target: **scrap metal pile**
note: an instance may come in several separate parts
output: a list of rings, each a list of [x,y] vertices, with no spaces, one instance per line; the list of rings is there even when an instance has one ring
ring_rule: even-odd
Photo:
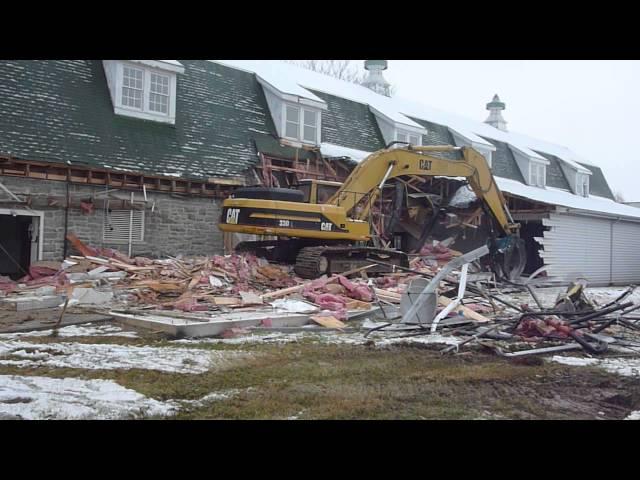
[[[151,311],[174,318],[195,322],[214,321],[229,313],[243,312],[251,318],[252,313],[288,312],[308,314],[304,320],[335,330],[343,330],[356,324],[351,320],[367,318],[361,329],[365,337],[401,338],[435,334],[460,340],[444,349],[442,353],[457,353],[470,346],[489,348],[499,355],[510,357],[581,349],[592,356],[611,350],[635,352],[640,346],[638,318],[630,314],[640,307],[628,300],[635,287],[629,287],[615,300],[599,305],[587,296],[584,282],[575,283],[551,303],[544,305],[531,285],[496,281],[490,273],[482,272],[478,260],[489,252],[486,246],[464,254],[449,248],[449,242],[431,242],[412,258],[409,268],[399,268],[395,272],[376,277],[367,277],[367,270],[375,265],[364,266],[339,275],[324,276],[314,280],[305,280],[296,276],[291,266],[274,264],[250,254],[186,258],[153,259],[142,257],[130,258],[114,250],[92,248],[70,233],[68,240],[79,255],[71,255],[62,262],[40,262],[30,267],[27,275],[16,281],[0,276],[0,292],[6,303],[52,296],[52,306],[63,305],[88,307],[110,313],[117,312],[135,314]],[[258,325],[271,327],[271,322],[264,320]]]

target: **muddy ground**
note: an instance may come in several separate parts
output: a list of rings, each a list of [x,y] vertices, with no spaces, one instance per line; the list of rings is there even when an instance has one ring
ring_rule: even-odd
[[[116,418],[239,419],[623,419],[640,408],[640,383],[637,378],[622,376],[593,367],[575,367],[550,362],[538,357],[510,360],[476,349],[453,356],[441,356],[442,345],[400,344],[382,345],[376,340],[369,342],[343,341],[360,334],[305,334],[258,337],[246,342],[241,339],[174,341],[159,334],[142,334],[112,323],[68,327],[55,336],[47,331],[15,337],[0,334],[0,418],[114,418],[104,414],[110,403],[93,410],[91,394],[74,393],[73,399],[57,398],[60,388],[56,387],[43,398],[59,401],[63,405],[82,405],[63,413],[45,407],[28,391],[13,395],[2,381],[28,378],[75,379],[86,381],[90,392],[95,380],[104,380],[172,409],[136,410],[130,405]],[[141,362],[123,368],[122,358],[132,358],[129,352],[142,353]],[[211,368],[193,368],[204,358],[212,359]],[[15,409],[15,402],[22,402],[19,411]],[[232,361],[222,362],[232,355]]]

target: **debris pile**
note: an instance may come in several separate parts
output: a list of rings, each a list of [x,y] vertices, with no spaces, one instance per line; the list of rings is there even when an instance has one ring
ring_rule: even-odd
[[[188,335],[181,328],[219,322],[221,328],[197,332],[192,335],[241,335],[248,328],[297,328],[316,324],[313,328],[357,331],[352,319],[366,320],[361,326],[365,337],[374,338],[381,335],[387,340],[424,335],[447,339],[443,353],[459,352],[469,346],[484,348],[506,357],[549,353],[581,349],[589,355],[600,355],[608,351],[636,352],[640,345],[638,318],[630,314],[640,307],[628,300],[636,287],[631,286],[614,300],[600,305],[585,292],[586,282],[578,280],[551,302],[543,301],[530,283],[486,282],[490,274],[481,272],[477,260],[488,253],[488,247],[483,247],[464,254],[450,248],[451,240],[428,243],[409,261],[410,268],[397,268],[395,272],[368,278],[367,269],[375,265],[364,266],[339,275],[323,276],[314,280],[305,280],[296,276],[291,266],[272,263],[248,253],[209,257],[152,259],[143,257],[130,258],[115,250],[90,247],[71,233],[67,239],[80,255],[71,255],[62,262],[39,262],[31,266],[25,276],[16,281],[0,276],[0,294],[18,310],[64,306],[62,316],[67,307],[83,307],[132,321],[133,326],[148,322],[155,328],[169,317],[176,335]]]

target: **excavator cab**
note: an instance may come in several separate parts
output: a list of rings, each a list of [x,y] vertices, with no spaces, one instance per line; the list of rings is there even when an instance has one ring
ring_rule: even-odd
[[[338,182],[326,181],[310,179],[304,179],[299,181],[299,183],[296,189],[302,191],[304,195],[303,203],[320,204],[325,204],[338,190],[341,187],[342,183]]]

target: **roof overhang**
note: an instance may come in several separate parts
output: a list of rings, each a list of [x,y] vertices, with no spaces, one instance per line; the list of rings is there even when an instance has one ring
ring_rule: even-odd
[[[278,89],[255,73],[257,81],[267,90],[277,97],[284,101],[308,106],[323,110],[328,110],[328,106],[324,101],[307,98],[297,95],[284,92]]]
[[[185,70],[183,65],[178,62],[174,60],[129,60],[130,62],[139,63],[146,66],[150,67],[182,74]]]

